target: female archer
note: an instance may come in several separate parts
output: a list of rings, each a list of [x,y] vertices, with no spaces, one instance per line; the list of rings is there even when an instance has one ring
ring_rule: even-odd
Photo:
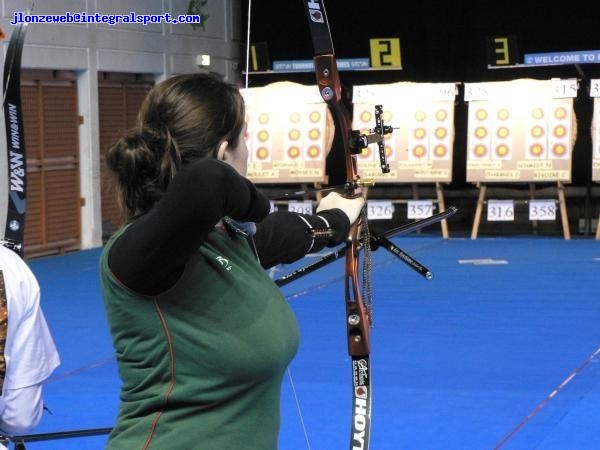
[[[238,89],[212,74],[199,73],[174,76],[151,89],[141,108],[135,129],[116,143],[108,152],[107,163],[114,176],[119,198],[128,222],[109,239],[101,255],[101,276],[104,301],[122,382],[118,420],[109,438],[108,449],[277,449],[282,375],[297,351],[299,337],[294,315],[265,269],[277,264],[293,262],[308,253],[343,242],[365,203],[363,198],[347,199],[332,192],[321,201],[314,216],[283,211],[270,213],[270,201],[246,178],[247,156],[244,102]],[[327,228],[330,233],[314,233]]]

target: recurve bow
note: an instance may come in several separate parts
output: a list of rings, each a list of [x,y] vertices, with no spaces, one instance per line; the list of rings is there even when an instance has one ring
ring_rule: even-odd
[[[345,289],[346,317],[348,352],[351,357],[352,371],[352,412],[350,442],[350,449],[369,449],[372,395],[371,388],[370,343],[370,330],[372,319],[370,300],[363,298],[359,271],[360,229],[367,226],[365,212],[362,217],[352,226],[345,253]],[[314,67],[320,95],[328,105],[336,121],[345,154],[346,177],[345,192],[346,197],[362,196],[361,181],[357,171],[356,156],[361,150],[358,140],[361,136],[352,131],[350,115],[343,102],[341,84],[328,21],[323,0],[303,0],[314,47]],[[384,126],[380,116],[375,132],[380,138],[371,141],[379,143],[382,170],[386,171],[385,150],[383,143]]]

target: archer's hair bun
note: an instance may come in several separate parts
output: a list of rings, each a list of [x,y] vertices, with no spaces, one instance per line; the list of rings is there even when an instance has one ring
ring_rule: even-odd
[[[134,132],[119,139],[109,150],[107,154],[106,161],[109,167],[118,174],[120,179],[132,181],[137,178],[151,176],[155,174],[157,169],[156,164],[156,158],[150,147],[149,143],[145,136],[139,133]]]

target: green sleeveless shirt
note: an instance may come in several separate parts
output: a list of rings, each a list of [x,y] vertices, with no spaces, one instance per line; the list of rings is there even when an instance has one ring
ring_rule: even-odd
[[[190,260],[182,277],[170,290],[156,297],[148,297],[131,292],[117,280],[108,268],[108,253],[113,243],[124,231],[120,230],[106,245],[101,256],[101,277],[106,311],[115,349],[122,382],[118,420],[108,442],[107,449],[130,450],[138,449],[183,450],[199,449],[264,450],[277,449],[281,383],[284,372],[297,351],[299,339],[297,325],[293,313],[277,287],[258,263],[245,239],[216,231],[211,232],[194,257]]]

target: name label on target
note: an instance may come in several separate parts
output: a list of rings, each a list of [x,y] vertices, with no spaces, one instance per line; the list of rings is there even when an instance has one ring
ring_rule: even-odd
[[[308,200],[302,201],[298,201],[292,200],[288,202],[288,211],[304,214],[313,214],[313,208],[312,201]]]
[[[551,199],[533,199],[529,201],[529,220],[547,220],[552,221],[556,219],[556,205],[555,200]]]
[[[407,203],[407,219],[422,219],[430,217],[433,215],[433,210],[434,206],[433,204],[433,200],[409,200]]]
[[[487,205],[487,221],[514,221],[514,200],[488,200]]]
[[[375,220],[392,219],[394,211],[394,207],[391,200],[367,200],[367,211],[369,220]]]

